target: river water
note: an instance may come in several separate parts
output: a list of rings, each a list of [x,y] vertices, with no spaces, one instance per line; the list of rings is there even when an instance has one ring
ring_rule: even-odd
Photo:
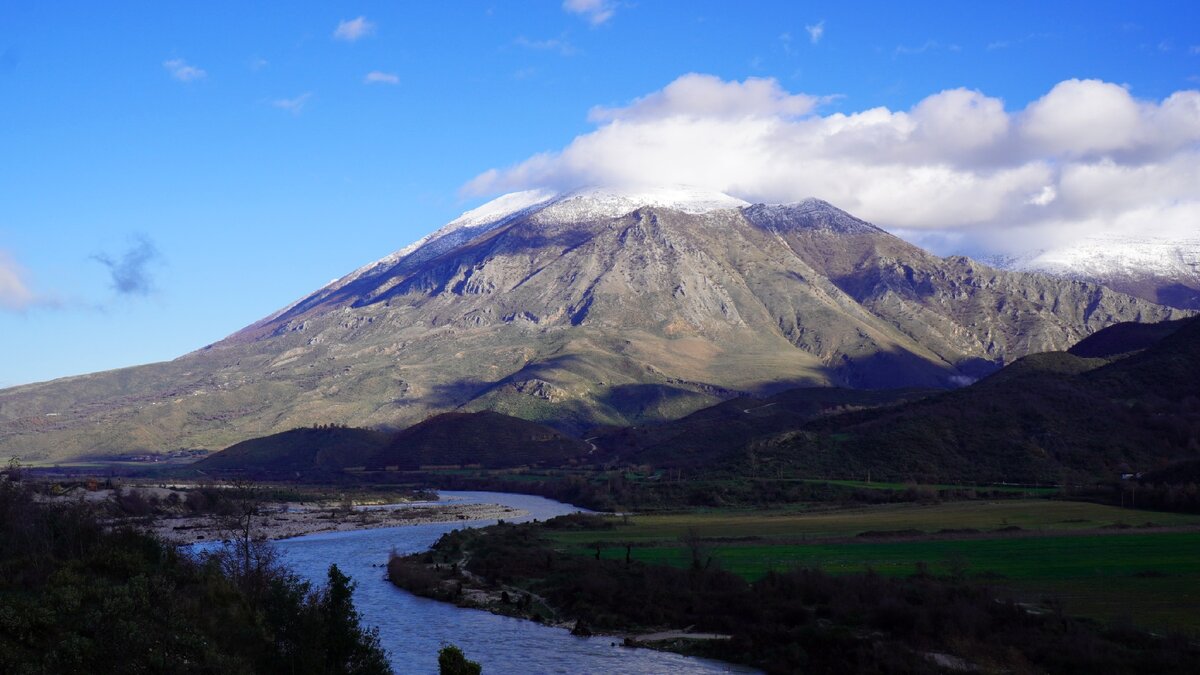
[[[367,626],[378,627],[381,642],[398,674],[437,673],[436,654],[448,642],[459,646],[469,658],[482,663],[484,675],[548,673],[606,673],[637,674],[752,673],[757,671],[739,666],[656,651],[613,646],[614,637],[574,637],[565,630],[421,598],[399,589],[385,579],[385,566],[391,549],[403,554],[427,550],[445,532],[464,526],[485,526],[495,521],[472,521],[317,534],[276,542],[283,560],[293,571],[317,584],[325,584],[328,566],[335,563],[358,583],[353,599]],[[538,497],[503,493],[442,491],[441,498],[484,503],[496,503],[527,511],[528,517],[513,520],[544,519],[581,510],[576,507]]]

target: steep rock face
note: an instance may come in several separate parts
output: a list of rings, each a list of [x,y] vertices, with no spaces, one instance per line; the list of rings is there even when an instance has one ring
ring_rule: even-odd
[[[673,189],[635,192],[597,190],[556,197],[537,192],[512,194],[465,215],[419,243],[364,267],[211,347],[170,362],[0,391],[0,442],[15,453],[33,458],[185,446],[222,446],[256,435],[317,423],[402,426],[450,409],[490,409],[571,429],[672,418],[737,394],[767,394],[794,386],[948,387],[967,382],[1027,353],[1065,347],[1116,321],[1158,321],[1180,313],[1102,287],[1043,275],[999,271],[962,258],[939,259],[817,199],[788,205],[748,205],[725,195]]]

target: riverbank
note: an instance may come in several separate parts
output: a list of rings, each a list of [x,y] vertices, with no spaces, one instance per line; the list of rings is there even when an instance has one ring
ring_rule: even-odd
[[[42,484],[33,497],[46,504],[83,505],[100,515],[109,526],[132,525],[177,545],[229,539],[244,523],[245,514],[251,514],[252,537],[272,540],[283,540],[312,534],[428,524],[516,519],[528,515],[528,511],[498,504],[450,499],[440,500],[433,492],[405,490],[379,491],[346,491],[284,485],[214,484],[144,484],[112,485],[93,480],[86,482]]]
[[[347,531],[448,522],[512,519],[526,516],[526,511],[496,504],[462,503],[449,501],[415,504],[399,504],[370,508],[327,507],[307,504],[273,503],[264,504],[258,515],[254,516],[254,528],[258,536],[272,540],[281,540],[318,533]],[[147,528],[166,540],[181,544],[226,539],[231,535],[228,519],[212,515],[157,517]]]

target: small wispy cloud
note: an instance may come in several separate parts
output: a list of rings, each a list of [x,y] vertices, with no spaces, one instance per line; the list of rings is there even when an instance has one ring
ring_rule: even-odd
[[[593,26],[598,26],[604,24],[613,17],[616,11],[616,3],[612,0],[564,0],[562,7],[564,11],[582,16]]]
[[[93,255],[91,259],[97,261],[108,269],[113,289],[120,295],[148,295],[154,288],[150,268],[151,264],[157,262],[161,259],[160,253],[149,237],[143,234],[136,234],[131,237],[131,242],[128,248],[117,257],[104,253]]]
[[[1189,53],[1195,55],[1200,55],[1200,45],[1192,45],[1189,49]]]
[[[784,32],[777,37],[778,41],[782,48],[785,54],[790,55],[794,53],[793,42],[793,38],[790,32]]]
[[[312,97],[312,92],[306,92],[292,98],[285,98],[275,99],[270,102],[272,106],[285,110],[297,116]]]
[[[333,33],[333,38],[336,39],[350,42],[354,42],[375,32],[376,27],[375,23],[367,20],[365,16],[360,16],[351,20],[344,20],[340,21]]]
[[[189,64],[183,59],[177,58],[164,61],[162,65],[170,74],[175,79],[182,82],[190,82],[205,78],[207,75],[206,71],[198,67]]]
[[[935,40],[928,40],[922,44],[914,47],[905,45],[897,45],[892,56],[910,55],[914,55],[937,51],[959,52],[962,49],[957,44],[944,44]]]
[[[1011,48],[1015,48],[1030,42],[1052,39],[1055,37],[1054,34],[1046,32],[1032,32],[1018,38],[997,39],[987,44],[985,48],[988,51],[993,51]]]
[[[22,311],[31,307],[37,303],[37,297],[30,289],[25,277],[25,272],[7,252],[0,250],[0,309],[11,311]]]
[[[805,30],[809,34],[810,42],[815,45],[819,43],[823,36],[825,31],[825,20],[821,20],[814,24],[805,26]]]
[[[541,40],[530,39],[525,36],[519,36],[514,40],[514,44],[521,47],[537,51],[555,51],[564,56],[570,56],[577,53],[576,48],[568,41],[564,38],[553,38]]]
[[[262,70],[269,66],[269,62],[267,59],[257,56],[250,58],[248,65],[251,71],[257,72]]]
[[[370,71],[364,78],[364,83],[369,84],[378,84],[399,85],[400,79],[396,74],[379,71]]]

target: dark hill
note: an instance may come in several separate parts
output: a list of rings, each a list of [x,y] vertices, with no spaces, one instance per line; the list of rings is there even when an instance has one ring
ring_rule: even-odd
[[[790,453],[804,452],[804,462],[831,470],[887,473],[891,476],[1029,482],[1067,482],[1084,476],[1115,475],[1125,463],[1139,471],[1200,453],[1200,320],[1189,319],[1151,347],[1131,356],[1108,363],[1063,354],[1028,357],[971,387],[887,411],[866,413],[822,422],[805,441],[787,444]]]
[[[369,468],[397,467],[404,471],[429,466],[479,466],[490,469],[537,465],[559,466],[587,455],[591,448],[588,443],[572,438],[550,427],[490,411],[470,413],[446,413],[434,416],[397,434],[387,447],[372,457],[367,463]]]
[[[928,395],[933,392],[922,390],[854,390],[835,388],[797,388],[764,398],[740,397],[699,411],[677,420],[660,424],[606,430],[592,440],[608,456],[617,456],[625,463],[698,467],[703,465],[725,450],[744,444],[747,439],[795,429],[816,418],[861,409],[890,405]]]
[[[295,429],[238,443],[193,465],[197,469],[208,471],[248,471],[260,473],[288,473],[335,472],[347,467],[363,465],[367,459],[386,447],[391,438],[388,433],[373,430],[342,427],[308,427]]]
[[[1145,349],[1152,346],[1173,333],[1187,323],[1187,319],[1183,320],[1150,323],[1123,322],[1101,330],[1085,338],[1070,348],[1068,352],[1076,356],[1087,358],[1107,358]]]
[[[1140,353],[1113,360],[1089,359],[1062,352],[1030,355],[970,387],[892,406],[818,417],[785,429],[771,427],[749,433],[742,441],[720,448],[712,445],[702,456],[684,451],[686,442],[677,440],[654,449],[658,465],[688,467],[703,464],[715,470],[766,476],[789,475],[906,480],[996,482],[1072,482],[1115,475],[1125,466],[1144,471],[1172,461],[1200,457],[1200,319],[1177,322],[1171,333]],[[645,461],[636,453],[630,453],[630,463]]]

